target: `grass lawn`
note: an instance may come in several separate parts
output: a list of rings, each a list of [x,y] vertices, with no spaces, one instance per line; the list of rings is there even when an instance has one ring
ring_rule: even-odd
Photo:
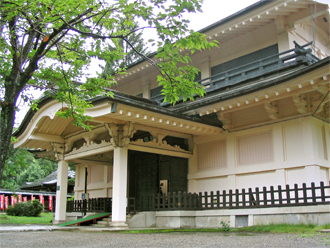
[[[268,225],[261,225],[249,227],[237,228],[230,229],[229,232],[244,232],[267,233],[287,233],[308,234],[315,234],[319,230],[326,229],[330,229],[330,224],[318,226],[311,224],[300,224],[296,225],[284,224],[272,224]],[[156,229],[140,230],[136,230],[120,231],[123,233],[157,233],[180,232],[224,232],[222,228],[197,228],[193,229]]]
[[[48,225],[52,224],[52,221],[53,217],[52,213],[42,213],[41,212],[40,217],[32,217],[18,216],[14,216],[4,215],[0,214],[0,224],[39,224]]]

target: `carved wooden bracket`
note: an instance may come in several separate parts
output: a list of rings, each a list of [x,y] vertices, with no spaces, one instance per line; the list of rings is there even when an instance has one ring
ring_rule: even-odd
[[[303,114],[308,112],[307,107],[307,103],[303,98],[302,96],[301,96],[297,93],[292,96],[292,97],[295,104],[297,108],[298,112]]]
[[[156,143],[161,144],[162,144],[162,141],[167,135],[163,133],[160,133],[156,132],[158,133],[150,131],[149,132],[153,137],[155,141],[156,139]]]
[[[94,141],[97,135],[97,133],[91,133],[89,134],[87,135],[89,136],[84,137],[85,140],[88,145],[92,144],[90,143]]]
[[[327,85],[325,85],[318,83],[320,84],[314,84],[312,87],[313,89],[319,92],[323,95],[327,94],[329,90],[329,86]],[[328,84],[328,82],[324,82],[326,83]]]
[[[64,160],[65,144],[60,143],[50,142],[51,145],[53,149],[52,151],[54,154],[55,159],[58,161],[60,160]]]
[[[264,106],[270,118],[270,119],[274,120],[279,119],[279,116],[278,109],[275,103],[273,102],[268,102],[264,104]]]
[[[130,140],[136,131],[134,128],[132,123],[130,122],[126,122],[128,123],[120,124],[110,123],[106,125],[107,130],[109,131],[109,135],[111,136],[110,142],[112,146],[117,147],[125,147],[129,145],[130,141]]]
[[[233,127],[233,125],[231,119],[230,113],[218,112],[217,111],[217,116],[218,118],[223,124],[226,129],[232,129]]]
[[[71,151],[72,149],[72,148],[74,141],[72,140],[68,141],[65,143],[65,153],[67,153]]]

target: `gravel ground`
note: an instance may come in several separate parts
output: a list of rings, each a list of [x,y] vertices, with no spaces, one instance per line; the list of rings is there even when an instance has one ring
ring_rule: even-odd
[[[41,232],[30,232],[0,233],[0,247],[23,247],[27,248],[32,247],[106,247],[292,247],[290,248],[299,247],[330,247],[330,234],[301,235],[297,234],[247,234],[231,233],[227,234],[221,233],[187,233],[177,232],[173,233],[145,234],[103,233],[94,233],[71,231],[45,231]]]

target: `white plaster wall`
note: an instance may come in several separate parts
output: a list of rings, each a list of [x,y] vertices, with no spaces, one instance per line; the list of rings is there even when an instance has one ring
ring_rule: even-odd
[[[84,165],[76,165],[76,174],[75,195],[75,199],[79,200],[84,192],[85,182],[85,167],[87,166],[88,175],[87,180],[87,193],[89,193],[89,198],[110,197],[112,196],[112,166],[103,165]]]
[[[226,150],[226,141],[224,138],[223,140],[219,140],[202,144],[197,146],[198,148],[198,169],[207,169],[219,167],[226,167],[227,165]]]
[[[301,184],[306,182],[306,172],[305,167],[301,167],[299,168],[287,169],[286,172],[286,184],[289,184],[291,188],[294,184],[297,184],[301,186]]]
[[[206,166],[199,167],[198,163],[206,155],[198,153],[193,165],[190,166],[188,177],[190,190],[194,192],[198,192],[246,188],[253,187],[273,186],[290,184],[290,185],[306,183],[308,187],[312,181],[318,185],[320,181],[324,181],[326,185],[329,185],[329,141],[330,137],[329,124],[323,122],[313,117],[304,117],[299,119],[276,123],[271,125],[230,133],[224,133],[220,135],[211,137],[198,137],[194,139],[198,147],[204,146],[208,147],[216,142],[226,140],[226,151],[227,167],[216,166],[208,169],[200,169]],[[259,161],[254,158],[254,163],[239,165],[239,160],[237,156],[239,155],[238,140],[242,137],[251,137],[256,136],[270,131],[272,135],[272,139],[263,139],[263,142],[272,142],[273,161]],[[265,144],[260,148],[255,144],[254,139],[250,139],[251,144],[245,144],[245,149],[244,153],[248,154],[250,148],[255,157],[261,152],[260,157],[264,157]],[[215,157],[209,157],[207,161],[214,161]],[[213,156],[211,152],[208,156]]]
[[[265,171],[267,172],[255,173],[238,175],[236,179],[237,181],[237,188],[240,189],[244,188],[246,189],[250,188],[255,189],[253,188],[258,187],[260,188],[265,187],[269,188],[271,186],[276,186],[277,184],[276,171]]]
[[[197,190],[196,192],[208,192],[212,191],[216,192],[218,190],[229,190],[230,188],[228,187],[229,183],[228,181],[228,177],[226,176],[227,177],[209,178],[198,180],[195,181],[195,186]]]

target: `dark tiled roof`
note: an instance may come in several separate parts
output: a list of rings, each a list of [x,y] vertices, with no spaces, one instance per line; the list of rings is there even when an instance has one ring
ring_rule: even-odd
[[[30,188],[34,187],[41,186],[45,184],[53,184],[57,182],[57,171],[53,172],[44,178],[39,180],[35,182],[28,183],[25,185],[20,188],[22,189]],[[75,174],[75,172],[69,170],[68,175],[69,178],[74,178]]]
[[[50,196],[48,195],[56,196],[56,192],[40,191],[36,191],[25,189],[27,190],[14,190],[14,191],[7,189],[0,189],[0,194],[10,195],[14,194],[19,195],[19,194],[24,195],[39,195]],[[68,192],[67,197],[71,197],[73,194]]]

